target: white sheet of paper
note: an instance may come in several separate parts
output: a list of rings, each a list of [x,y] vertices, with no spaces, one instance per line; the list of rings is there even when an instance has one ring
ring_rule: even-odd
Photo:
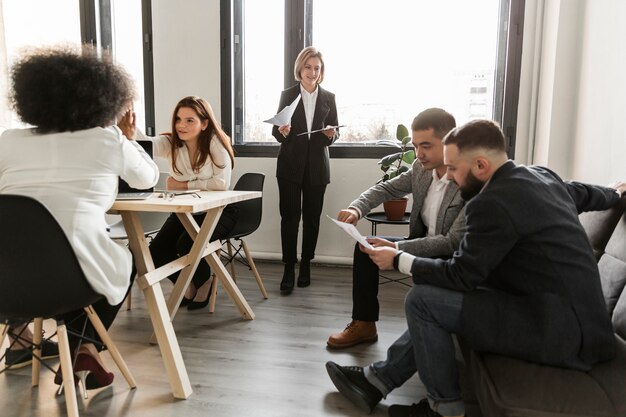
[[[284,108],[277,114],[271,118],[263,121],[276,126],[281,126],[290,125],[291,119],[299,101],[301,97],[299,94],[294,101],[289,105]]]
[[[373,248],[367,241],[365,237],[357,230],[355,226],[349,223],[341,222],[327,215],[327,217],[331,220],[346,232],[350,236],[365,247],[369,249]]]

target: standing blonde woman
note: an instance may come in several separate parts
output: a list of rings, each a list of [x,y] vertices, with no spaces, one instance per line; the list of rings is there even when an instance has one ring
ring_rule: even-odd
[[[297,244],[299,224],[302,216],[303,227],[302,250],[298,281],[298,287],[306,287],[310,285],[310,262],[314,257],[319,231],[320,217],[323,205],[325,190],[330,181],[330,167],[328,147],[338,139],[340,133],[335,128],[338,124],[337,111],[334,94],[320,87],[324,78],[325,66],[321,52],[313,47],[307,47],[300,52],[294,64],[294,76],[298,83],[282,92],[279,103],[279,110],[290,104],[299,96],[301,97],[289,125],[273,127],[272,134],[280,144],[276,173],[279,190],[281,225],[282,259],[284,263],[284,272],[280,288],[282,294],[290,294],[293,290],[295,278],[295,265],[297,261]],[[314,134],[305,132],[327,128]]]

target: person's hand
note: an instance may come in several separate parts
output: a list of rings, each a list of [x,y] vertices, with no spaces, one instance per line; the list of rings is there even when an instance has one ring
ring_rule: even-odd
[[[361,245],[359,245],[362,252],[368,254],[371,260],[378,266],[380,270],[389,270],[393,269],[393,261],[395,257],[399,251],[397,249],[385,246],[377,247],[371,248],[373,249],[368,249]]]
[[[327,129],[323,130],[322,133],[327,136],[328,139],[332,139],[335,135],[336,133],[336,129],[334,128],[330,128],[329,129],[330,125],[326,125]]]
[[[609,187],[613,188],[621,195],[623,195],[626,191],[626,182],[620,181],[616,182],[615,182],[609,185]]]
[[[170,176],[168,176],[166,180],[166,189],[169,190],[187,190],[188,188],[188,182],[184,181],[179,181],[174,178]]]
[[[390,247],[395,249],[396,248],[395,243],[382,238],[376,237],[371,237],[366,239],[369,244],[375,247]]]
[[[337,220],[341,222],[349,223],[355,225],[358,223],[359,217],[358,211],[354,209],[349,208],[347,209],[343,209],[338,213]]]
[[[287,137],[289,135],[291,128],[291,126],[289,125],[283,125],[285,126],[280,126],[278,130],[283,136],[283,137]]]
[[[131,107],[118,122],[117,125],[120,129],[126,138],[133,140],[135,139],[136,131],[136,114]]]

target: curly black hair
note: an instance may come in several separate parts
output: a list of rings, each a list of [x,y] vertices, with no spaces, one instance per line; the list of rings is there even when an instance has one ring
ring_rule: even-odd
[[[39,133],[74,131],[109,126],[127,110],[136,95],[132,79],[124,69],[113,63],[110,57],[105,54],[99,58],[96,51],[92,46],[84,45],[78,49],[68,46],[59,46],[37,49],[25,54],[16,61],[11,70],[11,104],[23,122],[34,125]]]

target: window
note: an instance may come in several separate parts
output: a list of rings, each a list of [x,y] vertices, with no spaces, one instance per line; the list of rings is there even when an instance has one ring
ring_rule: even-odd
[[[152,94],[144,94],[144,74],[143,55],[136,52],[142,50],[143,46],[142,26],[137,22],[142,22],[142,10],[148,10],[143,15],[149,14],[148,0],[58,0],[51,2],[36,0],[0,0],[0,130],[23,127],[16,114],[10,109],[7,97],[10,84],[10,68],[14,60],[25,48],[52,45],[90,43],[113,52],[114,59],[128,71],[133,78],[137,88],[138,100],[135,104],[135,110],[138,116],[138,126],[145,126],[146,115],[153,115],[154,111],[151,102],[143,97],[150,99]],[[151,83],[147,88],[152,89]]]
[[[7,96],[10,83],[9,69],[16,58],[26,48],[34,46],[42,46],[69,43],[73,44],[80,43],[81,37],[79,9],[75,0],[60,0],[52,2],[44,2],[36,0],[6,0],[0,2],[0,131],[7,129],[23,127],[17,116],[9,107]],[[49,18],[54,15],[54,19]]]
[[[341,130],[341,137],[330,150],[333,157],[373,157],[382,151],[370,152],[377,141],[394,137],[397,124],[409,125],[416,113],[428,107],[441,107],[451,112],[460,124],[476,118],[493,118],[503,124],[505,111],[516,110],[518,80],[507,66],[516,66],[519,75],[519,59],[512,59],[511,53],[521,54],[521,35],[512,41],[519,31],[509,33],[512,22],[520,28],[524,0],[475,0],[418,1],[392,0],[381,2],[354,0],[274,0],[268,1],[222,0],[223,24],[234,21],[233,30],[224,42],[223,61],[233,63],[232,68],[223,69],[222,91],[233,91],[223,97],[222,118],[228,119],[224,126],[234,125],[232,134],[239,155],[274,156],[277,143],[271,135],[271,125],[262,122],[276,113],[280,91],[296,83],[293,77],[293,64],[298,52],[305,46],[314,45],[323,53],[326,65],[325,79],[322,86],[336,94],[340,123],[347,126]],[[515,126],[509,116],[508,124]],[[515,92],[507,95],[505,89]]]

